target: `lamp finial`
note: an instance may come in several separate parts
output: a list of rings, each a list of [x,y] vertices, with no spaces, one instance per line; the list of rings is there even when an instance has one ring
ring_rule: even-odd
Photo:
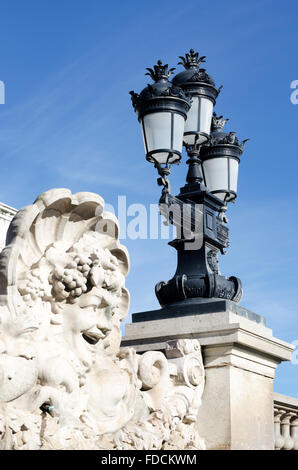
[[[156,82],[157,82],[161,80],[169,81],[168,80],[175,69],[176,68],[172,68],[168,69],[168,64],[163,65],[161,60],[158,60],[156,65],[154,65],[153,69],[151,68],[147,68],[145,69],[149,71],[144,75],[148,75]]]
[[[224,120],[222,114],[221,116],[217,116],[216,112],[214,112],[212,117],[211,130],[213,131],[219,129],[223,129],[223,128],[229,119],[227,118],[225,119]]]
[[[183,65],[186,69],[195,68],[199,69],[201,62],[206,62],[205,60],[206,56],[203,56],[199,57],[199,53],[194,51],[193,49],[190,49],[189,53],[186,53],[185,56],[179,56],[179,58],[183,61],[178,63],[178,65]]]

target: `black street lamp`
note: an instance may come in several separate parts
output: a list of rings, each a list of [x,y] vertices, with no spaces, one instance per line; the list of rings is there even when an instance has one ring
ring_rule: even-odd
[[[212,112],[221,87],[217,89],[213,80],[200,66],[205,60],[191,49],[180,62],[186,70],[176,75],[170,83],[169,78],[174,69],[169,69],[160,62],[153,69],[147,69],[155,83],[146,87],[139,95],[131,91],[133,104],[142,127],[147,160],[154,163],[161,177],[157,182],[164,187],[159,201],[161,213],[179,229],[180,236],[170,243],[178,252],[178,265],[174,277],[167,282],[159,282],[156,286],[156,295],[164,311],[169,307],[195,309],[200,305],[223,299],[239,302],[242,295],[241,279],[221,275],[218,262],[218,252],[225,253],[229,243],[229,231],[225,214],[228,202],[234,201],[237,195],[238,168],[245,141],[240,143],[234,132],[227,133],[222,130],[226,120]],[[189,166],[186,182],[176,197],[171,195],[168,180],[171,164],[180,161],[183,143],[189,158],[186,162]]]

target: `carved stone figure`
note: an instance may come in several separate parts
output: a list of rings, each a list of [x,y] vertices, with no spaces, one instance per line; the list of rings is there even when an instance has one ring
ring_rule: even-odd
[[[54,189],[44,193],[31,205],[18,212],[9,228],[6,247],[0,254],[0,449],[184,449],[205,448],[197,429],[197,412],[204,387],[204,372],[198,340],[182,340],[169,343],[165,354],[153,350],[141,355],[130,348],[120,349],[121,336],[120,323],[127,314],[129,306],[129,294],[125,287],[125,280],[129,267],[128,252],[118,239],[118,222],[113,214],[105,212],[103,198],[93,193],[72,193],[66,189]]]

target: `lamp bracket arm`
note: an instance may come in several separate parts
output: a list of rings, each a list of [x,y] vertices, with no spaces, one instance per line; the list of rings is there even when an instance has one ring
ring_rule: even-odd
[[[168,178],[168,177],[170,173],[170,168],[168,164],[167,163],[165,167],[162,167],[160,163],[156,161],[154,165],[158,172],[160,176],[157,180],[157,182],[159,186],[163,186],[162,193],[162,194],[167,193],[165,194],[169,194],[171,189],[170,186],[170,182]]]

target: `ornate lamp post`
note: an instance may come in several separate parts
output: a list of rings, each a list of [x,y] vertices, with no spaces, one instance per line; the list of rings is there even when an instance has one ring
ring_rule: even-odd
[[[133,105],[141,123],[147,160],[154,163],[161,177],[158,182],[163,188],[160,204],[161,213],[167,217],[168,221],[180,229],[181,236],[169,243],[178,251],[178,261],[176,273],[168,282],[159,282],[156,286],[156,295],[162,307],[175,306],[196,305],[220,299],[225,299],[239,302],[242,295],[241,279],[221,275],[218,263],[218,252],[224,255],[229,244],[229,231],[225,214],[228,202],[234,201],[237,195],[238,168],[245,141],[240,143],[234,132],[227,133],[222,130],[227,120],[213,113],[213,107],[221,87],[217,89],[213,80],[200,66],[205,58],[191,50],[184,57],[180,57],[185,70],[175,76],[171,82],[169,78],[174,69],[169,69],[159,61],[154,70],[147,69],[155,83],[146,87],[139,95],[131,91]],[[185,184],[176,197],[171,195],[168,181],[171,165],[179,161],[182,155],[182,143],[189,157],[187,161],[189,167]]]

